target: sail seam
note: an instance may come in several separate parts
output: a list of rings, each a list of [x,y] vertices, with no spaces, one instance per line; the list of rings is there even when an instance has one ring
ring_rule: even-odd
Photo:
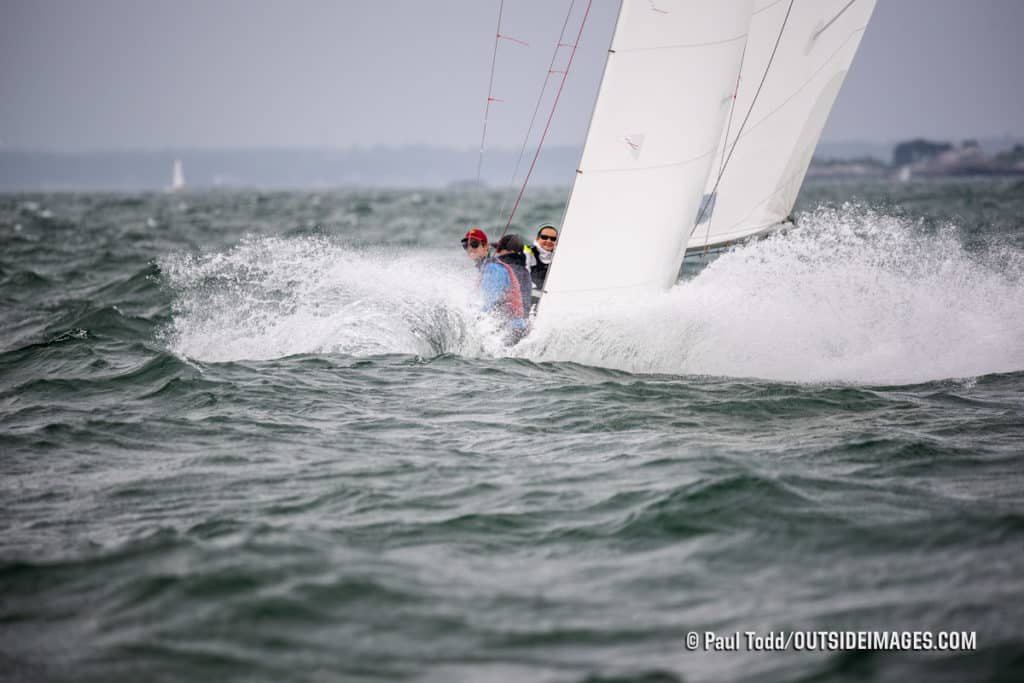
[[[616,48],[612,51],[618,54],[636,52],[649,52],[663,50],[688,49],[694,48],[711,47],[731,43],[746,38],[748,34],[745,33],[740,35],[722,40],[703,43],[687,44],[677,44],[660,46],[625,48]]]
[[[714,154],[715,149],[712,149],[707,152],[691,158],[683,160],[661,164],[645,166],[637,166],[626,168],[606,168],[578,169],[579,172],[585,175],[599,173],[617,173],[633,171],[643,171],[677,167],[681,167],[700,160]]]
[[[754,16],[763,12],[779,4],[785,0],[774,0],[776,1],[762,8],[751,13],[751,16]]]

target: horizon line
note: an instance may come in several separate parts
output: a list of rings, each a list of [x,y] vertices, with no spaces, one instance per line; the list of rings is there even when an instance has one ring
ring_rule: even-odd
[[[479,149],[475,144],[453,145],[429,143],[378,143],[339,145],[333,144],[283,145],[277,144],[212,146],[198,145],[124,146],[52,147],[24,145],[11,145],[0,141],[0,153],[22,153],[70,155],[109,153],[118,154],[167,154],[185,152],[194,153],[255,151],[264,152],[307,151],[354,151],[420,149],[477,153]],[[912,140],[967,141],[1024,140],[1024,133],[1000,133],[1002,134],[943,136],[915,135],[883,140],[857,139],[823,139],[816,145],[855,145],[876,146],[893,145]],[[496,145],[485,151],[517,152],[519,147],[515,145]],[[576,144],[562,143],[548,145],[546,149],[579,149],[583,143]]]

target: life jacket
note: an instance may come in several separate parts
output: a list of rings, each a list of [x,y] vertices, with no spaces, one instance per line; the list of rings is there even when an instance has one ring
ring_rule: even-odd
[[[505,303],[509,317],[524,319],[528,316],[531,303],[532,284],[529,272],[526,267],[526,259],[524,253],[512,253],[493,258],[494,262],[498,263],[505,268],[509,276],[511,284],[505,295]]]
[[[515,314],[515,304],[514,300],[510,300],[510,295],[517,290],[517,278],[515,272],[508,264],[501,261],[495,256],[489,256],[477,263],[476,267],[479,272],[478,281],[478,285],[482,284],[485,272],[488,266],[492,264],[500,266],[504,269],[509,278],[510,283],[507,288],[503,290],[499,299],[493,304],[493,308],[499,309],[499,312],[507,317]]]

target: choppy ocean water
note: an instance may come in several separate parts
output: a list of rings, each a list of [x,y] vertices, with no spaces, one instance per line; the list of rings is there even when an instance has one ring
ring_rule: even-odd
[[[798,229],[685,270],[677,288],[659,299],[592,313],[505,350],[476,314],[472,272],[456,243],[467,219],[495,213],[501,197],[439,192],[228,193],[0,195],[0,678],[15,680],[412,680],[437,681],[1022,680],[1024,671],[1024,184],[988,180],[891,185],[811,184],[798,203]],[[974,647],[946,650],[752,650],[704,651],[704,637],[747,632],[971,632]],[[565,192],[537,191],[523,214],[523,226],[560,216]]]

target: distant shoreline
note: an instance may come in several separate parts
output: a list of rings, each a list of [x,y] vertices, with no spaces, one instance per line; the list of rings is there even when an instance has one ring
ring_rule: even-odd
[[[190,190],[241,189],[284,190],[325,190],[339,188],[374,188],[463,189],[476,186],[477,149],[416,145],[337,148],[192,149],[51,151],[0,147],[0,192],[54,192],[99,191],[128,192],[164,191],[171,187],[175,161],[180,160],[184,175],[184,187]],[[901,143],[822,142],[818,145],[807,178],[879,178],[922,177],[994,175],[1019,175],[1024,173],[1024,138],[1008,137],[978,140],[974,147],[925,140],[921,150],[941,150],[915,159],[912,164],[894,164],[891,158]],[[566,187],[571,184],[581,149],[573,146],[554,146],[544,149],[530,182],[533,186]],[[482,183],[493,189],[508,188],[519,149],[497,148],[485,152]],[[1003,162],[996,160],[1009,153]]]
[[[891,161],[887,163],[872,157],[853,159],[814,159],[808,172],[808,178],[887,178],[904,182],[915,178],[996,177],[1024,176],[1024,144],[1016,143],[1011,147],[987,153],[977,140],[966,140],[956,145],[943,141],[934,141],[918,138],[898,143],[893,147]]]

